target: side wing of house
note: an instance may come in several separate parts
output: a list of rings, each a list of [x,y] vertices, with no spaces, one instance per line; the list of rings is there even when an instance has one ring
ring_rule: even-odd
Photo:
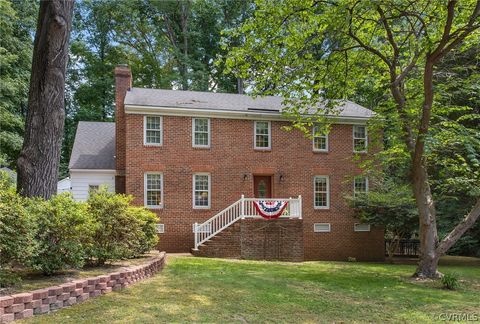
[[[76,135],[69,166],[71,186],[71,191],[75,200],[80,201],[84,201],[88,199],[89,193],[93,190],[97,190],[102,187],[106,187],[108,191],[115,192],[115,124],[102,122],[79,122]]]

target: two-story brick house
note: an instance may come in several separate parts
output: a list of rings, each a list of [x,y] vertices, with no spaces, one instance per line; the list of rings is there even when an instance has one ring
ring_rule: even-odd
[[[262,233],[248,238],[264,247],[264,255],[282,256],[282,249],[289,249],[280,238],[304,241],[296,248],[303,249],[303,259],[321,259],[344,260],[348,257],[367,260],[382,259],[384,254],[383,230],[359,223],[344,199],[345,194],[368,190],[368,179],[364,177],[353,158],[356,153],[368,154],[368,136],[366,122],[372,115],[372,111],[351,102],[345,102],[328,135],[309,139],[298,131],[286,132],[281,128],[289,123],[280,113],[282,97],[263,97],[254,99],[246,95],[132,88],[131,73],[128,67],[118,66],[115,71],[116,83],[116,191],[134,195],[136,204],[146,206],[158,214],[160,221],[160,248],[172,252],[186,252],[195,246],[195,236],[207,237],[219,230],[217,236],[228,236],[212,255],[223,255],[218,249],[234,249],[233,256],[248,246],[243,237],[247,230]],[[218,217],[207,224],[195,235],[195,223],[201,224],[241,199],[243,194],[246,199],[257,197],[279,199],[292,197],[290,214],[273,222],[259,218],[242,217],[240,204],[224,212],[223,221]],[[263,226],[276,223],[277,230],[268,230]],[[211,237],[199,247],[207,250]],[[278,245],[272,251],[268,245]],[[241,221],[251,225],[240,226]],[[243,209],[248,208],[244,200]]]
[[[300,260],[346,260],[349,256],[362,260],[381,260],[384,255],[384,234],[383,229],[359,223],[344,199],[345,195],[368,190],[368,179],[362,175],[354,159],[355,154],[368,155],[369,141],[366,123],[372,115],[371,111],[352,102],[345,102],[338,116],[333,117],[333,124],[328,135],[309,138],[298,131],[285,132],[282,128],[290,123],[280,112],[282,97],[261,97],[254,99],[246,95],[133,88],[131,73],[128,67],[120,66],[115,69],[116,87],[115,161],[115,191],[135,196],[134,204],[146,206],[159,216],[160,249],[170,252],[187,252],[196,247],[194,254],[210,256]],[[286,202],[287,206],[279,219],[265,220],[253,206],[269,199],[274,203]]]

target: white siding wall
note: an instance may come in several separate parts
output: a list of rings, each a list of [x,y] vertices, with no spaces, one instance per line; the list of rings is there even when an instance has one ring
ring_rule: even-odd
[[[108,187],[108,191],[115,192],[115,170],[96,171],[98,170],[83,170],[81,171],[70,171],[71,187],[71,191],[75,200],[80,201],[85,201],[88,197],[89,185],[104,186]]]
[[[57,183],[57,194],[59,194],[65,192],[70,192],[71,183],[70,178],[66,178],[61,180]]]

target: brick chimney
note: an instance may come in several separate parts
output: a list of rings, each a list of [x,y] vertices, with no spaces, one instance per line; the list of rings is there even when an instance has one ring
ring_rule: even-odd
[[[115,69],[115,119],[116,127],[115,131],[116,141],[116,166],[115,187],[117,193],[125,193],[125,177],[126,155],[126,125],[124,107],[124,101],[127,91],[131,89],[132,85],[132,77],[130,68],[126,65],[118,65]]]

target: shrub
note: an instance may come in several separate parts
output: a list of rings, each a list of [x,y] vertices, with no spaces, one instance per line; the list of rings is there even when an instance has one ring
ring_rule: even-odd
[[[0,288],[10,287],[15,285],[21,282],[21,279],[19,275],[9,269],[0,269]]]
[[[149,250],[156,244],[157,240],[154,225],[156,221],[156,216],[152,213],[142,208],[129,207],[129,205],[133,198],[130,196],[116,194],[109,192],[103,187],[99,191],[92,192],[88,200],[89,209],[95,223],[95,231],[93,237],[93,243],[89,251],[90,260],[98,264],[103,264],[108,260],[112,260],[133,257]]]
[[[458,276],[454,273],[450,273],[450,274],[447,273],[446,275],[445,273],[441,279],[442,284],[444,289],[454,290],[458,288],[459,286],[458,280]]]
[[[86,249],[91,240],[92,226],[92,222],[85,203],[75,202],[69,193],[62,193],[62,194],[54,196],[49,200],[37,199],[30,199],[29,204],[28,211],[33,214],[38,227],[36,238],[38,245],[37,254],[31,259],[31,265],[33,269],[42,271],[45,274],[50,275],[56,271],[63,269],[82,267],[86,256]]]
[[[25,199],[15,193],[15,189],[10,186],[8,181],[5,181],[5,176],[9,178],[4,171],[0,176],[0,269],[4,269],[15,262],[23,264],[27,263],[36,250],[36,243],[34,239],[35,229],[35,224],[29,214],[24,207]]]
[[[156,232],[156,224],[158,219],[156,214],[142,207],[129,207],[128,210],[130,217],[139,220],[140,224],[140,230],[138,234],[137,240],[133,250],[133,256],[138,256],[143,254],[151,250],[155,247],[158,242],[158,236]]]

